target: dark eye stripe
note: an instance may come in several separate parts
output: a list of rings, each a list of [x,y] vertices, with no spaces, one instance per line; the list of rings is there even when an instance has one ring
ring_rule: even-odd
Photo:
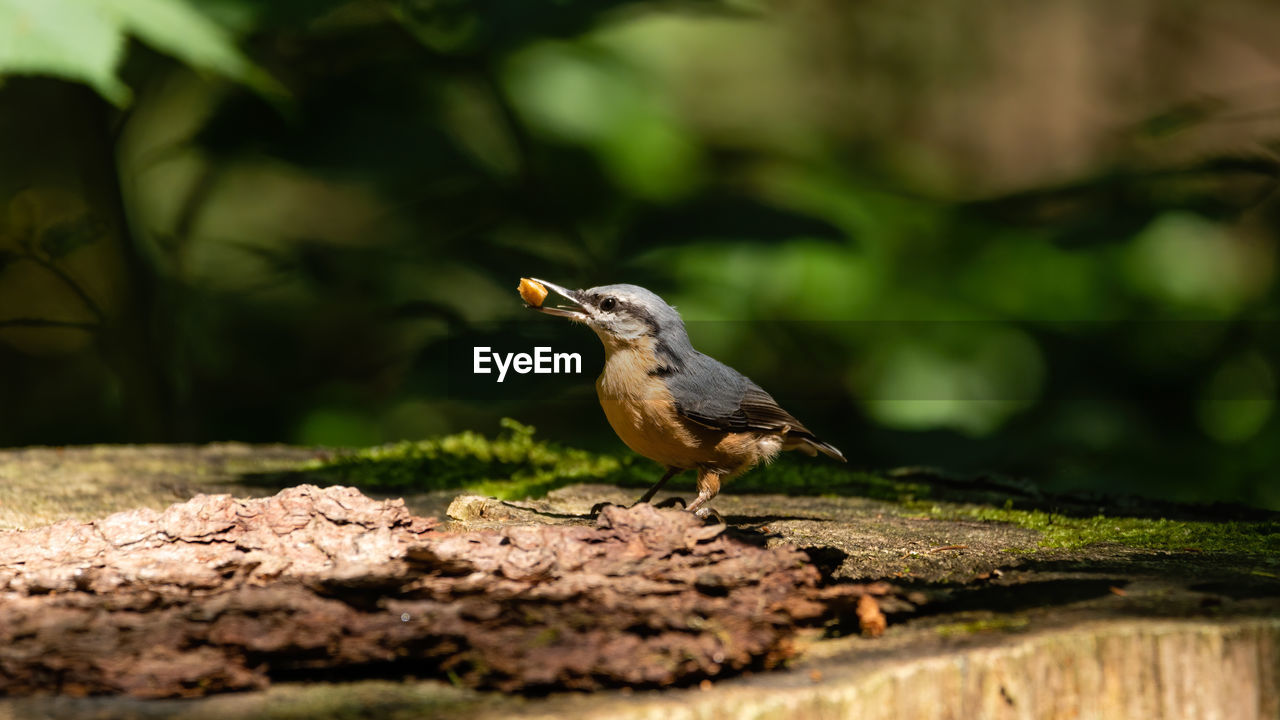
[[[642,305],[624,299],[620,299],[614,296],[604,296],[595,295],[590,298],[604,312],[615,311],[618,315],[634,317],[644,323],[647,327],[649,334],[656,335],[660,329],[657,321],[653,314]]]

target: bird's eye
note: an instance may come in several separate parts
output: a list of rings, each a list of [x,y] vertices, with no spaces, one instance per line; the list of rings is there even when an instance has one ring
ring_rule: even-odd
[[[616,306],[617,302],[614,297],[607,297],[601,300],[599,307],[602,311],[611,311]]]

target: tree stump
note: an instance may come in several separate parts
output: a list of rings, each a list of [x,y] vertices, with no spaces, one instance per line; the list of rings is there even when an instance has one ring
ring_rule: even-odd
[[[979,519],[976,485],[945,514],[859,496],[724,495],[716,502],[729,527],[710,527],[677,510],[609,507],[593,518],[593,504],[632,501],[633,490],[598,485],[569,486],[536,501],[506,502],[448,491],[379,499],[345,487],[262,487],[244,479],[315,458],[313,450],[215,446],[206,448],[110,448],[0,452],[0,521],[27,528],[0,532],[0,694],[0,717],[344,717],[401,713],[439,717],[733,717],[856,716],[864,718],[1275,718],[1280,714],[1280,561],[1270,551],[1280,530],[1272,514],[1255,513],[1244,521],[1210,508],[1160,508],[1217,544],[1153,549],[1130,533],[1077,547],[1047,543],[1055,529]],[[1238,550],[1221,541],[1241,533]]]

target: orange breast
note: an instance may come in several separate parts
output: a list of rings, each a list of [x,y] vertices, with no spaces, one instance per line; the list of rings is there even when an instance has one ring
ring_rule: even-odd
[[[700,467],[719,472],[731,477],[762,461],[769,461],[781,448],[781,438],[771,433],[717,431],[682,418],[677,414],[674,398],[660,377],[648,373],[659,365],[650,341],[643,340],[633,345],[606,347],[606,365],[596,384],[598,397],[609,423],[622,441],[635,452],[665,466],[686,469]]]
[[[642,346],[608,352],[605,367],[596,384],[599,399],[608,421],[621,440],[636,453],[669,467],[690,468],[709,459],[705,440],[695,435],[677,415],[673,396],[659,377],[649,375],[649,370],[658,365],[654,356]]]

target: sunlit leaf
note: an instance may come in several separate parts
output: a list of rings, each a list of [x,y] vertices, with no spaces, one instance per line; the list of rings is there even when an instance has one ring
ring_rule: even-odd
[[[123,105],[130,101],[130,92],[117,75],[127,37],[131,36],[198,69],[216,73],[247,84],[265,92],[278,92],[278,86],[238,50],[229,32],[182,0],[102,0],[93,3],[82,0],[0,0],[0,74],[24,74],[49,75],[87,84],[112,103]]]
[[[75,0],[0,0],[0,74],[35,74],[52,75],[87,84],[113,103],[124,104],[131,97],[128,88],[116,77],[115,70],[121,58],[125,37],[118,22],[103,5]]]
[[[238,80],[262,90],[275,90],[274,82],[239,51],[230,35],[221,27],[182,0],[102,0],[104,5],[124,30],[156,49],[177,58],[194,67],[213,72]]]

